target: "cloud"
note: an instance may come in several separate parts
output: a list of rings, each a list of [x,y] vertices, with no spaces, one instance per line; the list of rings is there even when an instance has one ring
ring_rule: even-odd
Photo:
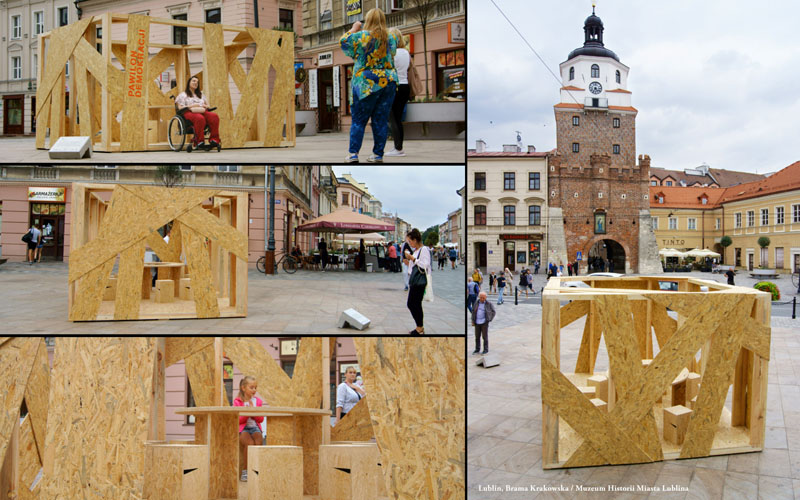
[[[421,230],[445,222],[449,213],[461,207],[461,197],[455,192],[465,185],[465,170],[463,166],[390,166],[335,166],[334,171],[338,177],[347,172],[360,182],[365,183],[369,192],[381,201],[383,211],[394,213]]]
[[[649,154],[655,166],[682,169],[708,162],[712,167],[761,172],[778,170],[798,159],[794,147],[800,101],[795,90],[800,80],[800,47],[796,42],[795,21],[800,13],[800,5],[788,0],[776,0],[757,9],[743,1],[717,1],[627,2],[620,0],[603,0],[596,8],[605,25],[604,42],[631,69],[628,84],[634,106],[639,110],[637,121],[637,154]],[[534,144],[539,152],[554,148],[556,143],[553,105],[558,102],[560,85],[489,2],[471,2],[468,17],[470,25],[468,69],[469,85],[468,145],[473,148],[476,139],[485,139],[493,151],[516,140],[515,130],[521,131],[524,145]],[[555,73],[570,51],[583,44],[583,21],[591,12],[590,2],[495,0]]]

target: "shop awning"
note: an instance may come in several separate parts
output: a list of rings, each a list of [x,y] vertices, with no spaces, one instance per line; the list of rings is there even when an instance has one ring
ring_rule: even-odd
[[[323,215],[297,227],[297,231],[337,232],[338,233],[368,233],[386,231],[395,231],[394,225],[388,224],[378,219],[343,208],[331,213]]]

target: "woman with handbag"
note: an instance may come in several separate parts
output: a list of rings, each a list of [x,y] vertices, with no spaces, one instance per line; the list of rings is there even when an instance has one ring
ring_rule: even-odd
[[[397,40],[397,50],[394,58],[394,62],[398,77],[398,81],[397,90],[395,94],[389,119],[389,123],[395,148],[383,154],[386,156],[395,156],[400,157],[405,156],[403,149],[404,130],[402,121],[403,113],[405,106],[409,99],[410,89],[408,75],[410,60],[410,54],[406,47],[405,39],[399,29],[395,28],[390,28],[389,33],[394,35]]]
[[[414,228],[408,233],[407,238],[408,242],[414,250],[413,252],[406,251],[405,256],[409,261],[408,271],[410,276],[409,281],[409,290],[407,302],[407,306],[416,324],[416,328],[408,333],[412,335],[417,335],[424,334],[422,301],[431,276],[431,257],[429,249],[422,242],[422,237],[418,229]]]

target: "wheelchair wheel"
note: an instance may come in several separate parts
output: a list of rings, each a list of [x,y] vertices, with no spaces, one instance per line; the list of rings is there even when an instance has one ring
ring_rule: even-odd
[[[168,127],[168,140],[170,147],[173,151],[181,151],[186,141],[186,132],[183,121],[178,115],[171,118]]]

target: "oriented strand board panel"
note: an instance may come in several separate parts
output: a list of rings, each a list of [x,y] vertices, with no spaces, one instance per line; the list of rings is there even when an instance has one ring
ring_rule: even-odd
[[[542,406],[556,418],[543,420],[543,442],[550,445],[543,452],[542,468],[551,468],[633,463],[757,451],[763,448],[765,379],[770,340],[768,294],[741,287],[722,288],[708,281],[709,292],[699,292],[703,279],[670,278],[679,282],[678,292],[655,289],[645,276],[601,281],[602,289],[561,288],[558,277],[549,283],[543,298],[543,310],[560,312],[567,315],[566,319],[543,314],[542,345],[549,347],[542,359]],[[565,299],[588,304],[589,320],[596,322],[584,332],[584,344],[594,328],[602,329],[609,358],[609,386],[613,385],[616,396],[613,405],[603,408],[596,406],[584,396],[579,387],[587,384],[598,386],[598,397],[602,398],[601,374],[589,372],[570,374],[561,372],[557,347],[561,327],[575,317],[577,306],[560,308],[559,303]],[[664,409],[681,403],[681,391],[686,391],[685,403],[692,406],[677,426],[672,414],[665,416]],[[723,408],[732,383],[733,387],[734,415]],[[687,385],[690,372],[695,369],[698,350],[701,354],[702,374],[692,373],[691,384]],[[657,339],[659,349],[653,358],[652,329]],[[749,371],[750,360],[759,364],[761,370]],[[675,430],[685,430],[685,439],[680,439]],[[756,397],[757,404],[748,402],[747,397]],[[668,311],[678,314],[677,322]]]
[[[165,359],[165,366],[170,366],[209,346],[213,346],[213,338],[209,337],[169,337],[165,339],[166,354]]]
[[[224,337],[223,344],[225,354],[242,373],[254,376],[259,383],[259,393],[264,395],[266,402],[272,406],[294,406],[296,397],[292,390],[292,381],[274,359],[255,338],[240,338]]]
[[[209,449],[207,445],[171,444],[147,444],[145,458],[145,484],[143,500],[203,500],[208,499],[209,475]]]
[[[150,412],[155,340],[147,338],[76,338],[58,337],[56,344],[51,384],[43,481],[43,498],[84,498],[88,499],[139,498],[143,495],[144,460]]]
[[[459,499],[465,496],[464,476],[465,472],[465,338],[431,338],[421,342],[400,338],[361,338],[354,339],[369,401],[369,408],[377,443],[381,453],[381,461],[389,497],[395,499]]]
[[[69,265],[69,319],[75,321],[189,318],[246,317],[246,293],[237,293],[235,298],[222,291],[247,289],[247,216],[233,218],[231,223],[225,222],[204,208],[204,202],[217,196],[231,198],[246,208],[247,195],[210,189],[178,188],[132,185],[104,185],[75,183],[73,187],[72,225],[76,230],[71,239],[72,248]],[[217,283],[212,279],[210,254],[222,251],[232,254],[230,270],[223,282]],[[154,267],[158,268],[159,280],[173,280],[174,294],[164,287],[151,297],[150,270]],[[162,258],[161,266],[144,266],[144,252],[146,247],[154,248]],[[180,300],[180,279],[188,270],[192,300]],[[157,231],[168,224],[173,224],[173,235],[168,245]],[[111,195],[106,209],[94,201],[104,192]],[[114,293],[105,300],[107,286],[114,282]],[[110,272],[118,260],[118,274],[112,281]],[[160,296],[178,298],[164,303],[155,300]]]
[[[48,405],[48,399],[50,383],[50,368],[46,345],[43,339],[39,339],[36,355],[25,390],[24,397],[28,413],[28,418],[31,422],[32,428],[37,449],[40,459],[44,456],[44,447],[46,436]]]
[[[320,447],[320,500],[335,500],[343,498],[355,500],[371,500],[385,496],[385,483],[382,472],[380,451],[375,443],[366,443],[362,444],[349,444],[325,445]]]
[[[293,406],[312,408],[321,408],[322,400],[322,385],[320,381],[320,370],[322,342],[328,340],[318,337],[307,337],[300,339],[299,349],[291,382],[296,399]]]
[[[214,401],[214,353],[213,338],[211,343],[202,349],[191,354],[184,359],[187,373],[191,387],[196,406],[216,406],[220,404]],[[223,398],[223,406],[229,406],[226,398]]]
[[[303,500],[303,448],[296,446],[248,446],[248,500]]]
[[[10,438],[14,428],[15,421],[19,419],[19,410],[41,338],[14,338],[0,346],[0,369],[0,401],[2,405],[0,409],[0,457],[5,457]]]
[[[174,113],[172,97],[181,92],[190,77],[197,76],[201,81],[202,90],[220,118],[220,137],[225,148],[258,147],[291,147],[295,145],[294,88],[294,33],[284,31],[206,23],[187,23],[177,20],[152,18],[148,16],[107,13],[101,16],[90,17],[38,36],[41,53],[37,81],[37,123],[36,148],[49,149],[60,136],[79,135],[93,136],[93,150],[103,152],[168,150],[167,126]],[[197,44],[178,46],[158,43],[164,31],[180,25]],[[161,73],[168,70],[174,73],[177,87],[161,89],[155,81]],[[111,32],[112,22],[117,31],[126,33],[122,40],[96,39],[96,28]],[[65,111],[65,92],[67,84],[76,90],[70,96],[70,108],[79,110],[67,117]],[[189,52],[202,54],[202,68],[192,68],[189,63]],[[72,62],[73,75],[66,75],[66,64]],[[249,61],[247,73],[238,57]],[[239,97],[237,106],[233,106],[233,92]],[[102,42],[102,53],[95,49],[96,42]],[[123,69],[111,64],[112,55]]]
[[[368,441],[374,438],[374,434],[368,406],[368,398],[364,397],[343,418],[335,425],[331,431],[331,441]]]
[[[36,493],[32,492],[30,488],[34,483],[38,474],[42,467],[33,433],[30,416],[24,419],[20,425],[19,470],[19,485],[18,494],[20,500],[25,500],[37,498],[39,485],[35,486]]]

